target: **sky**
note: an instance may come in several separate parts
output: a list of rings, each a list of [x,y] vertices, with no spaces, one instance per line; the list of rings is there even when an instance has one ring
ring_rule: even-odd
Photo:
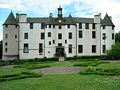
[[[11,11],[16,15],[16,13],[23,13],[27,14],[28,17],[48,17],[50,13],[53,13],[53,16],[57,16],[57,9],[59,6],[60,4],[63,9],[63,16],[68,16],[70,14],[74,17],[83,17],[94,18],[94,15],[101,13],[102,18],[102,20],[107,12],[109,16],[112,16],[112,20],[116,27],[115,28],[115,32],[119,32],[120,30],[120,0],[0,0],[0,39],[1,41],[3,37],[2,32],[3,34],[3,29],[2,25]]]

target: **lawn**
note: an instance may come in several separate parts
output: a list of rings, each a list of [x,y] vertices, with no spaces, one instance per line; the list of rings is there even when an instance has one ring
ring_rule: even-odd
[[[87,76],[87,75],[82,76],[84,75],[74,74],[64,74],[62,75],[44,75],[43,77],[37,78],[29,78],[18,80],[11,81],[5,82],[1,82],[0,85],[0,90],[120,90],[120,77],[111,77],[105,76],[91,75]]]
[[[79,73],[77,74],[60,74],[48,75],[44,75],[41,77],[27,78],[12,80],[8,81],[4,81],[0,82],[0,90],[120,90],[120,75],[115,76],[99,75],[92,74],[90,75],[82,75]],[[119,61],[112,63],[101,63],[101,61],[96,61],[77,60],[75,61],[54,62],[45,62],[43,63],[39,62],[35,64],[36,63],[26,63],[22,65],[19,65],[22,67],[12,68],[0,68],[0,76],[9,75],[17,74],[19,73],[26,72],[30,72],[35,66],[35,68],[43,66],[57,67],[70,66],[70,67],[73,66],[77,65],[78,66],[83,66],[87,67],[92,66],[96,68],[103,69],[119,69],[120,71],[120,61]],[[29,68],[30,67],[32,68]]]

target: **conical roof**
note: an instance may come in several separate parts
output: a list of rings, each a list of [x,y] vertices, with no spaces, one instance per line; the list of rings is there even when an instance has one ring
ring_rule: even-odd
[[[106,14],[104,18],[101,23],[102,26],[115,26],[110,18],[106,12]]]
[[[18,25],[18,24],[12,12],[11,10],[11,12],[7,18],[3,25],[7,25],[5,24],[12,25]]]

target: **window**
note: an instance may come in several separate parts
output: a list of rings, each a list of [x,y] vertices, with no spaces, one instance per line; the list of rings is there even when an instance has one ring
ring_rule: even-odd
[[[55,28],[55,25],[53,25],[53,28]]]
[[[26,53],[30,52],[29,51],[29,47],[27,43],[25,43],[24,46],[23,52]]]
[[[62,47],[62,43],[58,43],[58,46],[61,47]]]
[[[39,53],[43,53],[43,44],[41,43],[39,43]]]
[[[89,29],[89,23],[86,23],[85,26],[86,29]]]
[[[82,35],[82,31],[79,31],[79,38],[80,38],[84,37]]]
[[[69,39],[72,39],[72,32],[69,32]]]
[[[28,33],[24,33],[24,39],[28,39]]]
[[[44,39],[45,36],[44,33],[41,33],[41,39]]]
[[[6,23],[5,27],[7,28],[8,26]]]
[[[83,45],[78,45],[78,53],[83,53]]]
[[[104,41],[106,38],[106,33],[105,34],[104,32],[102,37]]]
[[[92,29],[95,29],[95,23],[92,24]]]
[[[114,26],[112,26],[112,30],[114,30]]]
[[[96,45],[92,45],[92,53],[96,53]]]
[[[94,31],[92,31],[92,38],[96,38],[96,32]]]
[[[33,23],[30,23],[30,29],[33,29]]]
[[[62,39],[62,34],[60,32],[58,35],[58,39]]]
[[[17,28],[17,25],[15,25],[15,28]]]
[[[70,25],[68,23],[67,28],[70,28]]]
[[[112,40],[114,40],[114,33],[112,33]]]
[[[45,25],[44,23],[41,23],[41,29],[44,29]]]
[[[6,47],[5,50],[6,53],[8,51]]]
[[[68,49],[69,53],[72,53],[72,45],[70,43],[69,47],[69,51]]]
[[[105,26],[103,26],[103,29],[105,29]]]
[[[65,44],[67,44],[67,40],[65,40]]]
[[[49,41],[49,45],[51,45],[51,41]]]
[[[53,44],[55,44],[55,40],[53,40]]]
[[[8,45],[6,41],[5,44],[6,47]]]
[[[102,48],[103,53],[105,53],[106,49],[106,45],[103,45]]]
[[[48,37],[51,37],[51,32],[48,32]]]
[[[82,23],[79,23],[79,29],[82,29]]]
[[[62,29],[62,26],[60,25],[57,27],[60,29]]]
[[[15,35],[15,39],[17,39],[17,35]]]
[[[49,28],[51,28],[51,24],[49,24]]]
[[[5,39],[9,38],[8,37],[8,34],[5,34]]]

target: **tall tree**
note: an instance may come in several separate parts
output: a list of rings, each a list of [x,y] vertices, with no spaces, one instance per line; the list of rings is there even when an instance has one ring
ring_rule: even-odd
[[[118,32],[117,34],[116,32],[115,38],[115,42],[120,42],[120,32]]]
[[[0,59],[2,59],[2,41],[0,41]]]

